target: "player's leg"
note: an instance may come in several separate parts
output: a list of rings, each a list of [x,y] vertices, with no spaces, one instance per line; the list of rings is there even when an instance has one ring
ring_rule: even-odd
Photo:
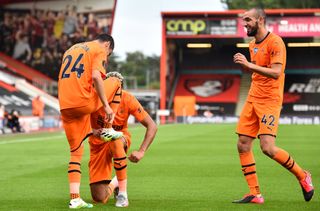
[[[71,200],[70,201],[69,208],[89,208],[93,206],[85,202],[81,199],[80,194],[81,170],[81,162],[83,154],[83,142],[87,136],[91,129],[89,119],[90,121],[89,115],[84,115],[80,116],[76,109],[66,109],[61,111],[62,117],[63,126],[65,130],[66,136],[68,140],[70,148],[70,157],[68,169],[69,187]]]
[[[127,207],[129,204],[128,200],[127,187],[127,160],[126,153],[127,143],[124,137],[121,138],[114,141],[112,141],[110,146],[113,156],[113,160],[114,168],[115,170],[118,183],[119,191],[116,201],[116,206],[119,207]]]
[[[113,188],[114,186],[114,198],[116,199],[119,194],[119,183],[117,177],[118,176],[114,176],[111,181],[110,184],[110,186],[111,184]],[[124,142],[125,148],[124,148],[125,150],[126,155],[130,147],[131,143],[131,141],[130,136],[126,135],[124,135],[122,140],[126,142]]]
[[[237,146],[239,154],[240,162],[242,169],[243,174],[247,182],[250,192],[250,193],[245,195],[242,199],[233,201],[235,203],[261,203],[265,202],[261,194],[256,171],[256,166],[254,156],[252,150],[252,145],[258,131],[258,119],[254,111],[252,103],[246,102],[240,117],[237,127],[237,132],[239,135]]]
[[[260,129],[259,134],[260,142],[260,146],[264,154],[268,156],[280,164],[294,175],[295,175],[300,183],[303,193],[304,197],[306,201],[310,201],[314,193],[314,189],[312,183],[311,174],[300,167],[295,161],[292,156],[290,156],[288,152],[280,148],[275,145],[275,139],[277,132],[278,125],[280,113],[280,107],[272,105],[265,106],[260,104],[261,105],[257,105],[258,114],[260,119]]]
[[[110,185],[112,169],[113,164],[112,163],[112,156],[110,148],[110,142],[104,142],[96,137],[92,136],[89,138],[90,150],[89,172],[90,182],[90,188],[92,197],[95,202],[106,203],[112,194],[115,186]]]

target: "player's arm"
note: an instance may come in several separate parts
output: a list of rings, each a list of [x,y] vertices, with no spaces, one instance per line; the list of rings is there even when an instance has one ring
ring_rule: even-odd
[[[103,105],[105,111],[107,115],[106,116],[108,122],[112,122],[114,118],[114,114],[115,115],[109,105],[108,102],[107,98],[104,92],[104,86],[103,79],[102,79],[100,71],[96,70],[93,70],[92,77],[94,85],[94,86],[99,97]]]
[[[143,158],[144,154],[147,150],[153,141],[157,131],[157,126],[156,124],[148,114],[142,121],[140,121],[142,125],[146,128],[146,132],[144,138],[144,139],[138,151],[133,151],[128,157],[130,161],[136,163],[140,161]]]
[[[240,53],[236,53],[238,54],[235,54],[233,59],[235,64],[240,64],[244,69],[252,71],[267,77],[277,79],[281,74],[282,68],[282,64],[280,63],[276,63],[271,65],[271,68],[263,67],[260,66],[252,63],[248,61],[244,55]]]

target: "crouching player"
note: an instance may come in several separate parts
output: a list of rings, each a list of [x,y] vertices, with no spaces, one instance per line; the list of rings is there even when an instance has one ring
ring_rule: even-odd
[[[157,127],[155,123],[138,101],[133,95],[125,91],[122,91],[121,101],[112,126],[115,130],[123,132],[123,136],[115,140],[104,142],[98,136],[100,135],[99,130],[94,130],[94,136],[89,137],[90,151],[89,171],[90,181],[90,186],[92,198],[96,202],[106,203],[116,187],[118,191],[115,207],[126,207],[129,205],[127,191],[127,158],[126,154],[131,144],[131,136],[128,130],[128,126],[127,122],[130,115],[133,115],[146,129],[144,139],[141,144],[139,150],[135,150],[127,157],[131,162],[136,163],[140,161],[153,140],[157,131]],[[91,116],[91,120],[92,128],[103,128],[107,125],[103,117],[105,112],[102,108],[98,112]],[[112,77],[117,77],[122,81],[123,79],[122,74],[115,72],[111,72],[107,74],[107,78]],[[112,175],[112,167],[114,167],[116,176],[111,181]]]

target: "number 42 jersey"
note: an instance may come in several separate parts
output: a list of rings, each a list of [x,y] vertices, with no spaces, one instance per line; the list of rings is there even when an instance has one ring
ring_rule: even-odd
[[[87,42],[76,44],[69,48],[64,54],[59,74],[58,87],[58,95],[60,107],[60,110],[79,107],[87,106],[97,95],[93,86],[92,74],[94,70],[100,71],[104,76],[106,73],[104,66],[107,58],[106,50],[102,47],[95,41],[90,41],[92,42]]]

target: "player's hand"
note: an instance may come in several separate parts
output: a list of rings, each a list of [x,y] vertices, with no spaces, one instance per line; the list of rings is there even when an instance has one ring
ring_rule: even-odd
[[[100,137],[102,129],[92,129],[92,132],[94,136],[99,137]]]
[[[248,61],[244,55],[240,53],[236,53],[233,57],[233,59],[234,63],[239,64],[246,70],[250,69],[249,66],[250,66],[250,62],[248,62]]]
[[[140,151],[133,151],[129,156],[128,158],[131,162],[136,163],[140,161],[143,157],[144,156],[144,152]]]
[[[104,109],[106,114],[105,121],[109,123],[112,123],[115,117],[115,115],[113,111],[112,110],[109,105],[105,105],[107,106],[104,106]]]

